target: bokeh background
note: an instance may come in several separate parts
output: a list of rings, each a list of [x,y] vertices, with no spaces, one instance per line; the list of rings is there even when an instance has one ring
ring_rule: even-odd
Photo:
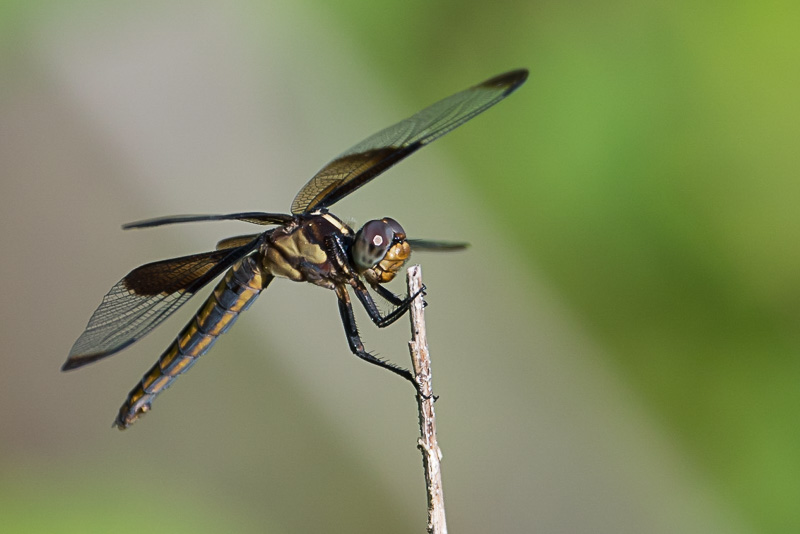
[[[58,369],[107,288],[140,263],[211,249],[219,238],[253,231],[247,224],[211,223],[122,232],[121,223],[165,214],[287,210],[296,190],[324,163],[361,139],[441,98],[511,68],[529,67],[530,81],[508,100],[424,150],[336,206],[336,214],[356,222],[391,214],[414,236],[471,241],[464,254],[413,256],[424,266],[448,516],[451,532],[614,533],[800,532],[800,154],[800,8],[795,1],[729,2],[339,1],[175,1],[6,1],[0,4],[0,223],[0,315],[0,529],[4,532],[423,532],[425,503],[413,394],[408,384],[349,355],[332,294],[308,285],[277,281],[207,356],[154,404],[154,411],[123,434],[109,427],[121,401],[193,312],[195,303],[125,353],[72,373]],[[367,347],[405,366],[408,329],[402,322],[380,333],[359,313]]]

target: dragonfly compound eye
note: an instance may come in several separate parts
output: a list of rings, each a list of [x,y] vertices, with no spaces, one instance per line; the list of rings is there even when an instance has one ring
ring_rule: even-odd
[[[405,232],[398,222],[390,218],[370,221],[363,226],[356,236],[352,251],[352,259],[357,269],[372,283],[384,283],[391,281],[410,255],[410,246],[405,240],[406,236]]]
[[[395,234],[395,228],[384,220],[373,220],[368,222],[360,229],[356,235],[352,250],[352,255],[353,261],[358,270],[362,272],[373,267],[381,261],[384,257],[393,243]]]

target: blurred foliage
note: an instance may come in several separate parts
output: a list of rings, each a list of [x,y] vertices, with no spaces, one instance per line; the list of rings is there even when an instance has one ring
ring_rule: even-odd
[[[385,25],[380,23],[383,5],[351,1],[349,11],[337,12],[338,24],[349,24],[383,76],[411,92],[425,90],[419,80],[438,80],[423,86],[447,86],[451,78],[477,77],[520,65],[531,69],[531,79],[509,107],[496,111],[513,118],[493,122],[491,134],[470,139],[477,144],[493,138],[499,158],[489,158],[467,139],[451,145],[477,194],[493,207],[498,229],[518,229],[502,233],[524,261],[541,268],[607,347],[616,364],[718,482],[720,488],[764,533],[800,530],[800,424],[800,274],[800,179],[800,100],[796,97],[800,79],[800,8],[796,2],[672,2],[587,2],[417,3]]]
[[[224,522],[220,510],[225,505],[185,493],[187,489],[174,482],[159,481],[160,491],[152,491],[152,483],[140,483],[97,474],[76,472],[62,465],[43,465],[39,463],[5,471],[0,487],[0,499],[3,503],[3,531],[12,533],[56,532],[60,533],[113,532],[117,534],[148,532],[193,533],[198,534],[255,529],[256,525],[248,525],[242,517]],[[278,532],[275,528],[261,523],[262,532]],[[75,488],[65,486],[52,481],[71,481]],[[86,495],[92,495],[92,503],[87,506]]]

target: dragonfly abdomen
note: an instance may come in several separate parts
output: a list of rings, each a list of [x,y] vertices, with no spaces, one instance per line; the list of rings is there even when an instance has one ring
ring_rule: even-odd
[[[230,269],[192,319],[132,391],[120,409],[115,425],[124,430],[150,409],[153,399],[162,391],[168,388],[178,376],[187,370],[214,345],[218,337],[231,327],[240,313],[246,310],[272,279],[271,275],[264,273],[253,258],[249,256],[244,258]]]

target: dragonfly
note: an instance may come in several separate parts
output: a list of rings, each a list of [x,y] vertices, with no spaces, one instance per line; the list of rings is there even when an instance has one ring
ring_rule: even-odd
[[[300,189],[292,203],[290,213],[247,212],[219,215],[177,215],[124,224],[123,229],[140,229],[172,224],[205,221],[238,221],[272,227],[264,232],[227,238],[219,242],[214,251],[153,262],[134,269],[111,288],[72,347],[62,371],[75,369],[123,350],[152,331],[206,285],[225,273],[203,305],[128,395],[113,422],[120,429],[126,429],[151,408],[154,399],[200,359],[275,278],[306,282],[334,291],[350,351],[362,360],[386,369],[410,381],[419,390],[412,372],[367,352],[360,337],[353,312],[351,290],[377,328],[387,327],[401,317],[419,294],[398,296],[385,287],[410,257],[411,251],[452,251],[464,249],[468,244],[408,238],[401,224],[389,217],[371,220],[356,231],[327,209],[411,154],[503,100],[525,82],[529,71],[522,69],[506,72],[437,102],[407,118],[366,138],[325,165]],[[383,314],[369,289],[392,306],[392,310]]]

